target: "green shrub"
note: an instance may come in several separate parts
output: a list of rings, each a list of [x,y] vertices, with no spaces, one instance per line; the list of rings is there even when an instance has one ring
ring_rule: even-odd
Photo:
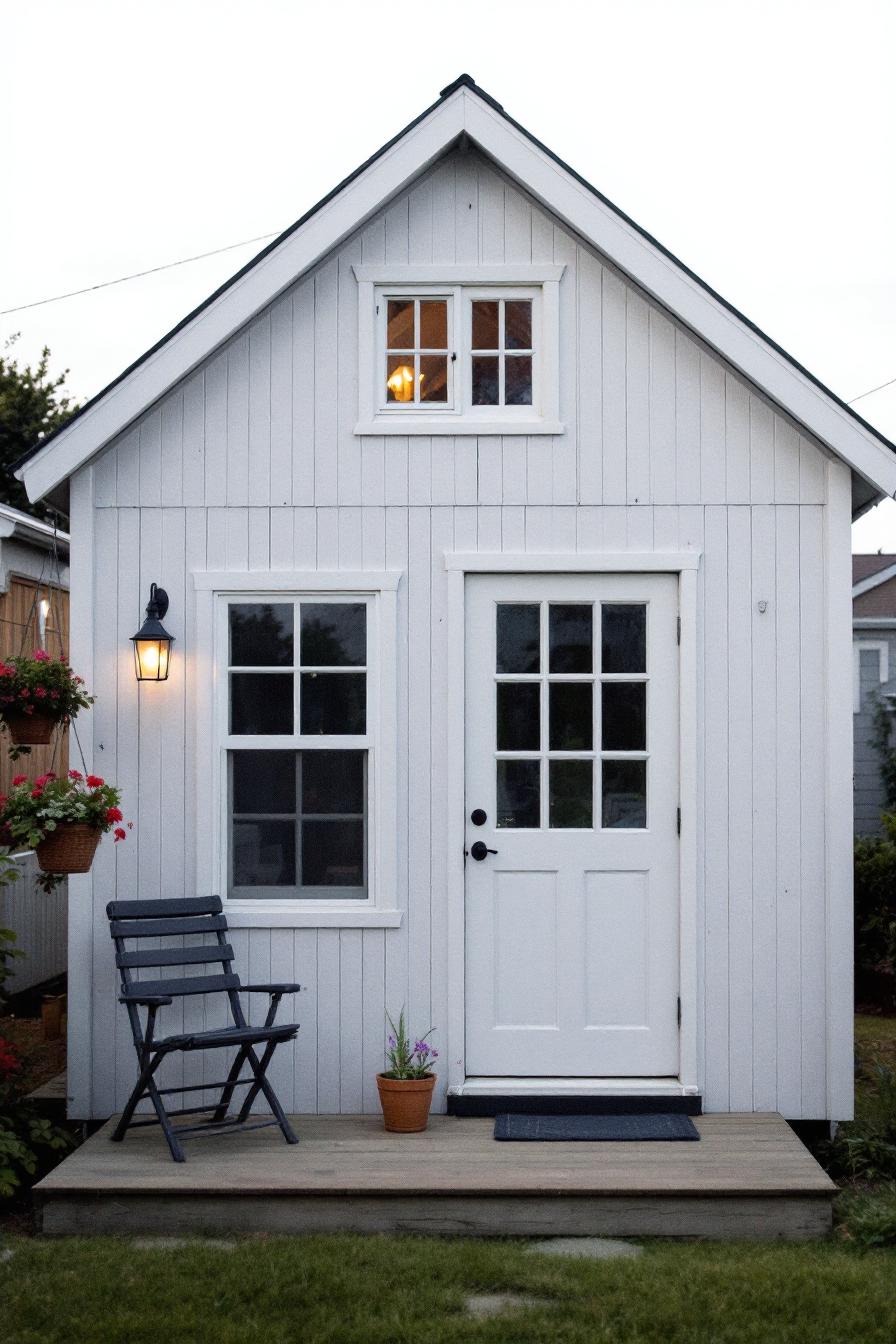
[[[892,978],[896,987],[896,814],[886,812],[882,817],[884,832],[883,837],[864,837],[856,840],[854,850],[855,911],[855,949],[857,974],[885,975]]]
[[[0,1037],[0,1201],[15,1195],[23,1185],[38,1174],[42,1166],[53,1165],[47,1161],[51,1153],[65,1150],[72,1146],[72,1140],[66,1132],[43,1117],[24,1098],[24,1062],[11,1042]]]
[[[896,1246],[896,1184],[877,1191],[857,1194],[849,1193],[840,1197],[837,1202],[838,1221],[851,1240],[865,1247]]]
[[[821,1147],[819,1156],[833,1176],[855,1180],[896,1180],[896,1073],[885,1064],[876,1063],[870,1071],[871,1086],[858,1095],[855,1120],[839,1125],[835,1138]]]

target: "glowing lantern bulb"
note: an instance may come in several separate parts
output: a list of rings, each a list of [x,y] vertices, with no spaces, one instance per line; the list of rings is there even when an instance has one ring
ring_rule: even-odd
[[[414,395],[414,374],[413,367],[408,365],[400,365],[392,373],[387,380],[387,388],[392,394],[395,400],[401,402],[408,402],[412,400]],[[421,373],[420,379],[421,383],[423,376]]]

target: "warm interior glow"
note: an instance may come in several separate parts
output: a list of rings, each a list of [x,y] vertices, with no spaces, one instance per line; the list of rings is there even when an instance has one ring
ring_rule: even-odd
[[[397,401],[404,402],[412,401],[414,394],[414,374],[413,367],[408,365],[401,365],[395,369],[387,380],[387,387]],[[422,383],[422,373],[420,377]]]
[[[135,652],[138,678],[142,680],[165,680],[168,674],[169,646],[167,640],[136,640],[135,645]]]

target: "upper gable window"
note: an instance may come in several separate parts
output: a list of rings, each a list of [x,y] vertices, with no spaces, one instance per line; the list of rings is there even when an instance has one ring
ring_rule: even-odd
[[[561,267],[519,267],[519,283],[511,283],[512,268],[395,266],[393,282],[381,268],[358,266],[359,298],[360,400],[356,434],[523,434],[560,432],[558,386],[558,296]],[[441,279],[450,271],[452,284]]]

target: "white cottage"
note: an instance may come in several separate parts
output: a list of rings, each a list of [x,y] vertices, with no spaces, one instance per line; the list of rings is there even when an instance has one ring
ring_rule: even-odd
[[[244,976],[301,983],[298,1045],[280,1050],[272,1070],[281,1098],[299,1113],[375,1111],[386,1014],[405,1007],[415,1031],[434,1025],[442,1054],[436,1108],[486,1111],[508,1093],[734,1111],[778,1110],[789,1118],[842,1119],[852,1114],[850,518],[896,488],[895,448],[462,76],[430,107],[19,465],[29,496],[71,500],[73,660],[99,698],[81,733],[92,769],[120,783],[137,830],[126,845],[102,845],[92,873],[70,881],[70,1114],[103,1118],[125,1101],[135,1068],[104,911],[108,899],[221,893]],[[173,651],[167,681],[137,683],[130,641],[153,582],[168,591]],[[203,1023],[203,1001],[186,1000],[184,1023]]]

